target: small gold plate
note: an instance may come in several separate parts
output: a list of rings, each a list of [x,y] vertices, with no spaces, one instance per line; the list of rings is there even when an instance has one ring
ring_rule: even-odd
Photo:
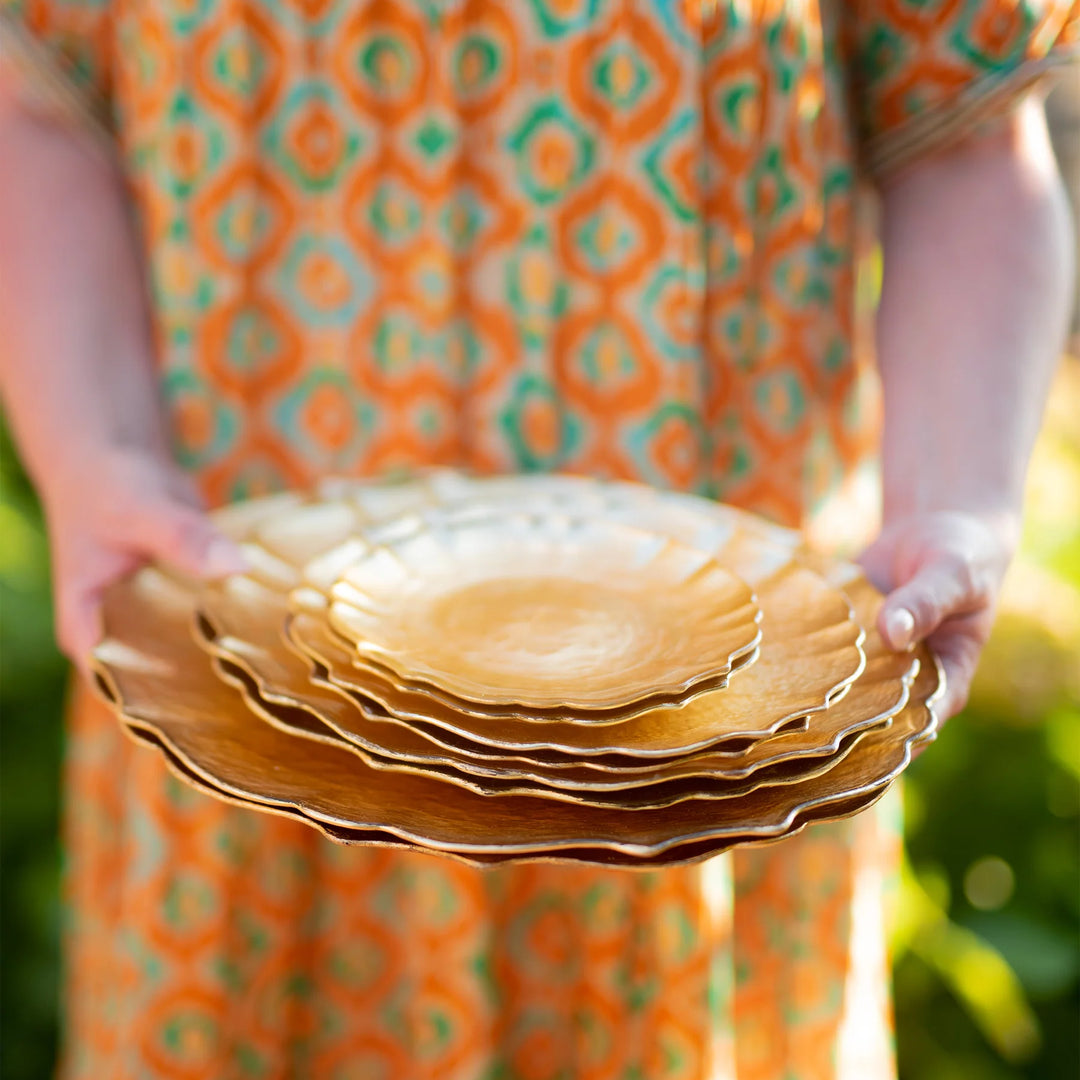
[[[726,675],[737,659],[753,652],[760,640],[759,611],[751,588],[709,556],[669,538],[599,518],[516,513],[473,519],[431,517],[410,535],[373,546],[344,571],[331,590],[328,623],[353,643],[360,656],[390,668],[399,678],[423,683],[471,702],[539,709],[560,708],[584,721],[590,710],[608,710],[657,694],[685,695],[697,684]]]

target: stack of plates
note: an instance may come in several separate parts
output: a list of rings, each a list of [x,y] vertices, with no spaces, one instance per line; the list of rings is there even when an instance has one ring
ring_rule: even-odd
[[[878,799],[937,728],[932,704],[942,691],[941,669],[927,649],[893,654],[873,629],[880,597],[854,566],[810,554],[795,534],[738,510],[689,496],[562,476],[479,479],[436,470],[403,484],[332,481],[313,493],[252,500],[217,513],[218,524],[243,544],[251,570],[207,586],[149,566],[110,589],[105,602],[106,638],[94,653],[98,685],[133,736],[157,748],[177,775],[220,798],[305,821],[335,840],[438,851],[478,864],[545,859],[637,867],[687,863],[740,844],[780,839],[815,821],[855,814]]]

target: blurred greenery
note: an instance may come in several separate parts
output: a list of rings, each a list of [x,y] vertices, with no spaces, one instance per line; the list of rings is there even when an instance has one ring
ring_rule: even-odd
[[[38,504],[15,459],[6,431],[0,428],[0,1005],[0,1076],[5,1080],[39,1080],[50,1075],[56,1045],[59,935],[59,797],[62,726],[60,721],[67,669],[53,645],[47,546]]]
[[[1067,362],[1055,383],[1048,422],[1034,458],[1024,547],[1009,578],[998,623],[968,709],[912,767],[906,780],[907,856],[895,923],[896,1008],[900,1064],[903,1080],[1072,1080],[1080,1071],[1080,566],[1080,363]],[[38,1080],[49,1075],[55,1053],[58,976],[58,803],[65,668],[52,645],[46,543],[39,509],[4,433],[0,431],[0,890],[0,998],[0,1080]]]

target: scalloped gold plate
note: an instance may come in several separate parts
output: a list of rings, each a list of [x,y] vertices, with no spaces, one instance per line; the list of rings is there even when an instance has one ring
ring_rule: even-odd
[[[626,483],[603,484],[578,477],[550,476],[471,478],[446,470],[417,481],[414,488],[399,484],[394,502],[409,508],[404,517],[382,522],[343,538],[340,533],[326,536],[321,549],[317,537],[303,546],[313,557],[297,560],[304,584],[294,591],[293,606],[300,610],[318,610],[322,619],[325,606],[313,598],[320,593],[329,600],[336,582],[355,562],[368,558],[382,546],[410,539],[433,528],[459,527],[524,512],[590,517],[665,536],[714,557],[751,584],[776,572],[798,551],[797,535],[739,510],[697,498]],[[350,648],[352,667],[405,693],[430,698],[458,713],[483,719],[493,716],[532,721],[566,720],[566,701],[547,708],[527,707],[517,702],[474,702],[420,679],[406,679],[374,657],[354,652],[349,635],[339,634],[330,626],[331,633]],[[654,692],[618,707],[575,711],[574,720],[615,724],[658,707],[682,705],[692,696],[726,687],[730,675],[757,661],[758,649],[734,658],[730,672],[702,680],[689,692]],[[365,513],[381,501],[377,484],[361,499],[362,486],[342,484],[333,488],[365,506]],[[445,505],[423,505],[424,496],[451,500]]]
[[[918,661],[910,655],[890,652],[873,629],[868,636],[866,671],[844,698],[822,713],[812,728],[762,741],[733,761],[730,756],[705,752],[653,764],[645,770],[596,770],[586,760],[574,765],[535,762],[527,766],[495,758],[483,765],[454,751],[420,762],[377,757],[368,764],[437,776],[486,795],[533,795],[598,806],[612,805],[649,809],[695,798],[733,798],[765,785],[802,782],[836,765],[865,733],[890,723],[893,716],[907,703],[910,684],[918,669]],[[864,578],[850,584],[858,615],[871,626],[880,597]],[[381,739],[377,726],[368,725],[372,742]]]
[[[768,580],[757,583],[763,639],[756,662],[737,675],[724,689],[701,695],[681,706],[655,708],[615,724],[596,725],[536,720],[525,725],[513,719],[465,715],[430,696],[407,691],[353,666],[349,650],[331,633],[319,615],[322,597],[310,590],[293,592],[291,601],[308,609],[289,617],[287,637],[298,650],[327,671],[331,683],[376,703],[383,710],[365,709],[366,717],[419,726],[426,732],[433,725],[504,752],[558,751],[563,754],[586,756],[614,754],[631,757],[670,758],[734,740],[764,739],[837,701],[864,669],[863,630],[853,618],[847,598],[812,570],[790,562]]]
[[[473,703],[517,706],[526,710],[560,708],[582,723],[592,710],[610,710],[656,694],[688,695],[698,683],[727,675],[736,659],[754,652],[760,639],[760,613],[751,588],[711,557],[670,538],[596,517],[516,513],[472,519],[428,519],[412,533],[371,547],[340,575],[331,590],[327,621],[362,657],[390,668],[399,678],[421,682]]]
[[[868,733],[836,767],[803,784],[760,788],[740,798],[721,801],[693,800],[647,812],[588,807],[524,796],[486,797],[430,777],[370,769],[347,750],[285,734],[251,714],[239,693],[216,676],[210,659],[194,642],[188,630],[196,609],[191,584],[150,567],[109,588],[104,600],[105,639],[93,654],[100,686],[125,724],[149,731],[189,768],[214,787],[231,794],[301,811],[307,818],[339,828],[384,832],[417,845],[464,854],[526,854],[568,849],[605,849],[636,858],[651,858],[683,844],[737,837],[741,840],[777,838],[796,825],[801,815],[882,791],[908,763],[913,746],[932,737],[936,722],[930,700],[941,688],[940,670],[924,650],[910,701],[888,728]]]
[[[372,754],[459,767],[476,775],[496,775],[502,770],[530,781],[560,771],[591,777],[593,772],[611,772],[619,784],[624,773],[656,773],[665,763],[612,752],[595,754],[582,762],[573,750],[566,752],[527,745],[519,752],[477,743],[453,731],[416,720],[409,727],[385,725],[375,703],[358,701],[325,683],[325,672],[315,669],[310,680],[307,664],[280,648],[277,631],[285,612],[281,593],[295,586],[301,567],[344,541],[355,546],[358,541],[348,539],[377,512],[423,509],[426,481],[408,485],[337,484],[330,500],[289,507],[289,513],[259,521],[249,553],[254,565],[253,575],[210,585],[200,600],[209,625],[204,628],[211,651],[243,668],[259,687],[251,706],[257,709],[259,695],[276,708],[259,713],[285,729],[332,741],[335,732]],[[626,485],[612,485],[615,496],[629,490],[635,497],[620,508],[618,498],[607,498],[596,512],[618,512],[633,523],[676,528],[687,538],[721,543],[721,554],[752,579],[790,559],[792,535],[733,509]],[[828,754],[853,729],[824,730],[800,717],[783,724],[784,735],[775,741],[779,753],[761,759],[765,765],[789,756]],[[705,750],[699,765],[694,757],[685,759],[687,774],[710,770],[722,775],[747,754],[752,741],[737,736]],[[541,478],[523,483],[534,503],[540,495],[562,489],[564,478]],[[473,490],[487,481],[460,480],[454,473],[454,490]],[[572,490],[594,486],[592,481],[570,480]],[[744,527],[748,520],[760,528],[748,540]],[[331,554],[327,584],[338,573]],[[651,516],[657,506],[662,508],[662,522]],[[518,485],[499,480],[504,489],[516,490]],[[822,714],[823,721],[837,714],[832,709]],[[746,775],[736,764],[735,775]],[[689,500],[693,514],[682,505]]]
[[[193,771],[152,733],[137,727],[128,727],[127,731],[137,743],[158,750],[168,769],[180,780],[207,795],[245,810],[271,813],[313,827],[328,839],[341,844],[383,847],[425,856],[446,858],[477,868],[531,862],[596,866],[612,869],[646,870],[695,864],[745,843],[754,842],[754,838],[733,836],[676,845],[651,858],[635,858],[602,849],[560,849],[556,851],[522,854],[476,853],[467,855],[448,850],[429,849],[374,830],[355,830],[316,821],[294,809],[264,803],[222,791]],[[862,812],[883,796],[886,787],[869,793],[799,814],[791,828],[776,840],[785,839],[820,821],[834,820]]]

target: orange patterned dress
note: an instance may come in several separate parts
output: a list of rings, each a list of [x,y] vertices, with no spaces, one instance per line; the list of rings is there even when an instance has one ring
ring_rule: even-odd
[[[1002,108],[1076,47],[1073,0],[4,0],[3,42],[37,104],[74,113],[92,94],[101,105],[139,215],[156,312],[162,379],[180,456],[215,504],[333,473],[376,474],[426,463],[463,463],[484,471],[567,469],[699,491],[799,525],[854,477],[874,438],[873,390],[856,355],[854,276],[859,184],[901,167]],[[131,746],[103,709],[81,700],[71,719],[68,758],[65,1080],[308,1080],[887,1080],[892,1074],[882,899],[898,835],[885,809],[693,867],[646,873],[541,866],[474,871],[437,857],[337,847],[299,824],[227,806],[181,786],[153,753]]]

